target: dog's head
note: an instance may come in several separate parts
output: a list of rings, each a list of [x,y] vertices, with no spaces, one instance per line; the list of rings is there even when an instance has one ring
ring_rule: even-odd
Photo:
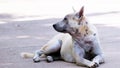
[[[81,27],[85,24],[87,24],[87,22],[84,15],[84,7],[82,7],[78,13],[69,14],[65,16],[63,20],[55,24],[53,24],[54,29],[59,32],[68,33],[72,34],[76,33],[80,30],[80,26]]]

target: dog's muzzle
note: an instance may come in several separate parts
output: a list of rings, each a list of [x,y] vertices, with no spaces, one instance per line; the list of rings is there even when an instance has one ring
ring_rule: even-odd
[[[65,33],[66,32],[65,27],[60,27],[56,24],[53,24],[53,27],[56,31]]]

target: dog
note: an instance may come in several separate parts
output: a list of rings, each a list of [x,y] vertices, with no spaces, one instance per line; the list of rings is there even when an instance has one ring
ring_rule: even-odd
[[[35,53],[34,54],[28,53],[22,53],[21,56],[26,58],[31,57],[33,57],[33,61],[36,62],[38,62],[42,60],[42,58],[43,58],[49,62],[56,61],[54,60],[59,60],[61,59],[67,62],[74,63],[78,64],[76,65],[85,66],[91,68],[95,68],[99,66],[102,63],[104,63],[104,58],[103,53],[101,49],[100,44],[98,33],[96,27],[88,22],[86,16],[84,14],[84,7],[82,7],[78,13],[74,13],[66,15],[63,20],[55,24],[53,24],[53,28],[57,31],[61,33],[57,35],[51,40],[40,48],[39,50],[35,51]]]

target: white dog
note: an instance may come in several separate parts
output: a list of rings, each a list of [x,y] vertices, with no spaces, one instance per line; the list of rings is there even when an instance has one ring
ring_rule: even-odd
[[[100,47],[100,44],[97,30],[96,30],[95,26],[89,23],[84,15],[84,7],[82,7],[80,11],[77,13],[69,14],[65,16],[63,20],[53,25],[54,29],[59,32],[61,32],[61,33],[57,35],[51,40],[42,47],[41,48],[41,49],[36,51],[35,54],[27,53],[22,53],[22,56],[25,57],[33,57],[33,61],[35,62],[39,62],[43,57],[46,58],[47,61],[51,62],[55,60],[61,59],[68,62],[73,62],[77,64],[78,65],[83,65],[91,68],[95,68],[99,66],[99,64],[103,63],[104,61],[103,54]]]

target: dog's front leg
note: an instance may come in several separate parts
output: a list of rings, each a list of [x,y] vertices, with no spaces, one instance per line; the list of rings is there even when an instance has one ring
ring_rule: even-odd
[[[93,62],[95,62],[99,67],[99,64],[104,63],[104,60],[102,55],[98,55],[94,57],[92,61]]]
[[[102,50],[98,41],[95,41],[94,44],[93,48],[93,52],[96,56],[93,58],[92,62],[98,63],[96,64],[98,65],[102,63],[104,63],[104,57],[102,51]]]
[[[74,52],[73,52],[75,60],[77,65],[86,66],[91,68],[95,68],[96,67],[95,63],[84,58],[85,53],[83,48],[78,45],[80,44],[75,43],[73,49]]]

